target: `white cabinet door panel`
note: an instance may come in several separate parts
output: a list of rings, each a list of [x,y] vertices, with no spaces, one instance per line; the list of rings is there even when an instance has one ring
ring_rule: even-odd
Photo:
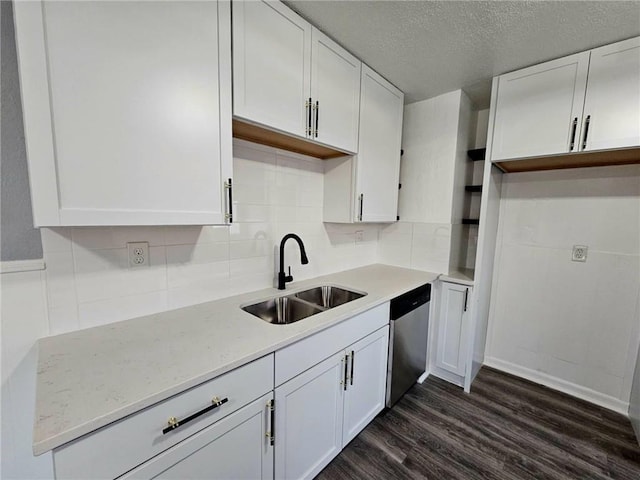
[[[314,112],[312,139],[353,153],[357,152],[359,116],[361,69],[361,61],[350,54],[320,31],[314,28],[312,36],[312,61],[311,96],[315,106],[317,101],[318,113]]]
[[[275,391],[276,418],[275,441],[275,478],[291,479],[313,478],[340,452],[342,445],[343,397],[344,353],[340,352],[279,387]]]
[[[267,404],[274,394],[270,393],[213,425],[190,437],[176,446],[162,453],[120,478],[127,480],[139,479],[188,480],[216,479],[225,480],[267,480],[273,478],[273,448],[269,443],[266,433],[269,421],[269,412]]]
[[[344,418],[343,445],[349,443],[360,431],[366,427],[385,406],[388,350],[389,330],[387,326],[366,337],[349,347],[347,351],[349,366],[349,377],[344,405]]]
[[[223,181],[231,176],[230,104],[225,118],[225,101],[220,99],[221,75],[230,59],[230,39],[224,39],[228,29],[218,29],[218,19],[229,21],[228,4],[208,2],[17,2],[15,14],[32,190],[39,192],[34,198],[34,219],[37,226],[76,225],[95,225],[225,223]],[[50,117],[49,133],[44,132],[40,121],[46,113]],[[36,63],[46,63],[46,71],[32,66]],[[41,155],[45,147],[54,150],[51,154]],[[51,175],[51,161],[56,175]],[[31,27],[39,23],[39,30]]]
[[[307,116],[305,105],[310,96],[311,42],[311,25],[279,2],[249,1],[233,2],[233,74],[234,88],[233,111],[234,115],[289,133],[301,136],[306,135]]]
[[[595,150],[636,146],[640,145],[640,37],[591,50],[591,55],[584,113],[585,122],[589,116],[589,125],[586,146],[581,142],[581,150]],[[582,141],[585,136],[583,130]]]
[[[404,94],[367,66],[363,65],[361,88],[359,148],[357,158],[357,169],[356,208],[362,210],[356,213],[356,218],[364,222],[392,222],[397,220],[398,204],[398,188]]]
[[[465,376],[467,353],[467,336],[469,316],[467,310],[469,287],[461,285],[443,282],[440,298],[440,312],[437,326],[438,332],[438,337],[436,359],[436,365],[457,375]]]
[[[499,82],[493,138],[492,160],[563,153],[577,150],[583,106],[589,60],[589,51],[577,54],[500,76]],[[570,149],[571,138],[574,137],[574,149]],[[576,126],[575,137],[573,133],[574,122]]]

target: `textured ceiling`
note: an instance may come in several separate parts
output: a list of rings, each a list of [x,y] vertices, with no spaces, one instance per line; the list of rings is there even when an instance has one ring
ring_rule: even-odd
[[[405,92],[407,104],[463,87],[479,108],[488,108],[491,78],[496,75],[640,34],[640,1],[356,1],[352,0],[332,1],[297,0],[284,2]]]

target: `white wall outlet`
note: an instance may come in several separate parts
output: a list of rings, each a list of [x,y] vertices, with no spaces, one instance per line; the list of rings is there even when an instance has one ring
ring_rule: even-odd
[[[579,245],[574,245],[572,251],[572,261],[579,262],[586,262],[587,258],[587,254],[588,248],[587,246]]]
[[[138,267],[149,266],[149,246],[148,242],[134,242],[130,243],[127,243],[129,264],[130,267]]]
[[[364,231],[362,230],[358,230],[356,231],[355,232],[355,243],[362,243],[364,240]]]

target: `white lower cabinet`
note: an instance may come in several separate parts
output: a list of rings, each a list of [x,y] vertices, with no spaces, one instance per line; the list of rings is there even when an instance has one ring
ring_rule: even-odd
[[[270,393],[189,438],[121,477],[126,480],[135,479],[197,480],[204,479],[264,480],[273,478],[273,448],[270,444],[268,431],[270,427],[270,402],[274,395]]]
[[[440,313],[438,319],[436,353],[435,363],[437,367],[461,377],[465,377],[468,354],[468,342],[470,314],[468,307],[471,293],[471,287],[442,281],[440,296]]]
[[[388,344],[388,325],[365,337],[275,389],[276,414],[275,477],[285,479],[314,478],[384,407],[385,397]]]

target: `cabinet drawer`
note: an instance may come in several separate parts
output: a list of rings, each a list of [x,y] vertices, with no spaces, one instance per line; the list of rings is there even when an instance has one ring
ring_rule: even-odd
[[[55,477],[67,479],[115,478],[209,425],[239,409],[273,389],[274,356],[268,355],[134,414],[54,450]],[[180,420],[209,407],[214,396],[229,399],[226,403],[165,434],[162,430],[168,426],[168,419],[173,416]]]
[[[389,303],[385,303],[341,323],[275,352],[275,385],[278,386],[360,339],[389,323]]]

